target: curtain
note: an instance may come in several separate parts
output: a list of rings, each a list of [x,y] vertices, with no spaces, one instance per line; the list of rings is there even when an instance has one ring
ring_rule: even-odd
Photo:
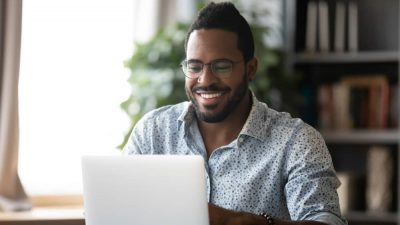
[[[23,188],[18,175],[18,158],[19,136],[18,99],[19,62],[20,58],[21,31],[22,15],[22,0],[0,0],[0,79],[0,211],[18,211],[27,210],[31,208],[30,202]]]

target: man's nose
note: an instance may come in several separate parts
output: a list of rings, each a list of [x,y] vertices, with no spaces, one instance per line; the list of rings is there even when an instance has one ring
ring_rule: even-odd
[[[210,65],[204,65],[204,67],[198,78],[197,82],[200,83],[207,85],[208,84],[215,83],[217,80],[217,78],[213,73],[211,69]]]

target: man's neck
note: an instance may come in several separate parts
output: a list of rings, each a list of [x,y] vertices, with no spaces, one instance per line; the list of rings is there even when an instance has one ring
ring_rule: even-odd
[[[204,144],[207,150],[208,156],[216,149],[222,146],[230,143],[237,138],[245,123],[247,119],[251,109],[252,100],[250,92],[248,93],[232,113],[224,120],[220,122],[216,123],[209,123],[202,121],[198,121],[199,129],[202,136]]]

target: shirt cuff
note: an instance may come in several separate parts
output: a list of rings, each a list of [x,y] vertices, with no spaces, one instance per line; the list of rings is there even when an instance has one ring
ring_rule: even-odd
[[[331,225],[347,225],[347,221],[343,219],[332,213],[328,212],[321,212],[314,214],[306,218],[305,220],[311,220],[325,223]]]

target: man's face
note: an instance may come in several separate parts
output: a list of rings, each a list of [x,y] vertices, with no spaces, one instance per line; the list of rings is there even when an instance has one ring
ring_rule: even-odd
[[[222,122],[232,111],[236,110],[238,106],[248,92],[248,77],[246,74],[246,64],[241,53],[237,47],[237,36],[234,32],[229,32],[218,29],[201,29],[193,31],[190,35],[187,45],[187,60],[191,60],[200,61],[205,64],[220,59],[227,59],[234,62],[232,70],[230,74],[223,77],[219,77],[212,72],[210,67],[205,65],[199,77],[194,79],[186,78],[185,83],[185,90],[188,97],[195,107],[196,114],[199,119],[206,122]]]

